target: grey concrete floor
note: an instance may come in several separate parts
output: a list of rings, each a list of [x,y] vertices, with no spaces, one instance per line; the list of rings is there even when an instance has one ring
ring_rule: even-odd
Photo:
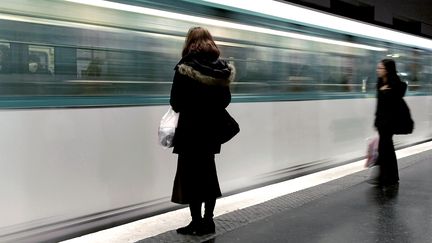
[[[138,241],[139,243],[156,242],[215,242],[219,243],[242,242],[270,243],[289,242],[327,243],[352,242],[377,242],[381,243],[390,242],[404,242],[415,243],[432,242],[432,150],[417,154],[398,160],[400,180],[399,186],[381,188],[366,183],[370,171],[362,171],[310,188],[297,192],[285,195],[254,206],[228,213],[215,218],[216,228],[216,233],[212,235],[198,236],[186,236],[177,234],[174,230],[152,237]]]

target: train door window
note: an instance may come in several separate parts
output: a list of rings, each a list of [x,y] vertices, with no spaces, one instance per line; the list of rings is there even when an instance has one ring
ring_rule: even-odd
[[[406,79],[409,83],[409,90],[412,91],[417,91],[417,92],[421,91],[423,79],[422,74],[423,65],[422,60],[422,56],[420,51],[416,49],[411,49],[407,54],[409,58],[407,62],[406,73]]]
[[[36,74],[54,74],[54,47],[53,47],[30,45],[28,48],[28,65],[29,65],[28,69],[29,73]]]
[[[10,60],[10,46],[8,43],[0,42],[0,74],[3,73],[7,73],[9,72],[9,68],[8,68]]]

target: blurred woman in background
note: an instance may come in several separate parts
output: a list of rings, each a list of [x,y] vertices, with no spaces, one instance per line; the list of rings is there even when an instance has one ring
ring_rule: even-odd
[[[375,116],[375,126],[378,131],[379,135],[378,155],[377,164],[380,168],[378,178],[375,178],[371,183],[377,184],[382,186],[386,186],[398,184],[399,178],[397,160],[392,138],[394,134],[394,130],[396,123],[397,115],[400,105],[400,101],[405,94],[407,87],[406,83],[402,82],[397,74],[396,65],[392,59],[384,59],[377,64],[377,74],[378,78],[377,85],[377,106]]]

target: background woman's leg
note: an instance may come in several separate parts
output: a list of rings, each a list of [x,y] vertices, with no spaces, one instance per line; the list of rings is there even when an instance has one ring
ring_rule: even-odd
[[[380,138],[379,143],[378,151],[379,155],[378,159],[378,163],[380,166],[380,173],[379,180],[380,184],[384,185],[393,184],[399,181],[398,169],[397,160],[395,152],[392,138],[393,134],[388,131],[379,131]]]

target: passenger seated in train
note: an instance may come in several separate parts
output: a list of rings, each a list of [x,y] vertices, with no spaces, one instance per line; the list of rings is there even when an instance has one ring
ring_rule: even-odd
[[[28,59],[30,61],[28,62],[29,68],[29,72],[35,74],[50,74],[50,73],[46,67],[41,63],[40,59],[37,55],[31,54]]]
[[[94,58],[96,59],[91,60],[86,70],[83,70],[82,73],[84,77],[88,78],[92,77],[92,78],[101,76],[102,71],[101,66],[101,60],[98,58]]]

